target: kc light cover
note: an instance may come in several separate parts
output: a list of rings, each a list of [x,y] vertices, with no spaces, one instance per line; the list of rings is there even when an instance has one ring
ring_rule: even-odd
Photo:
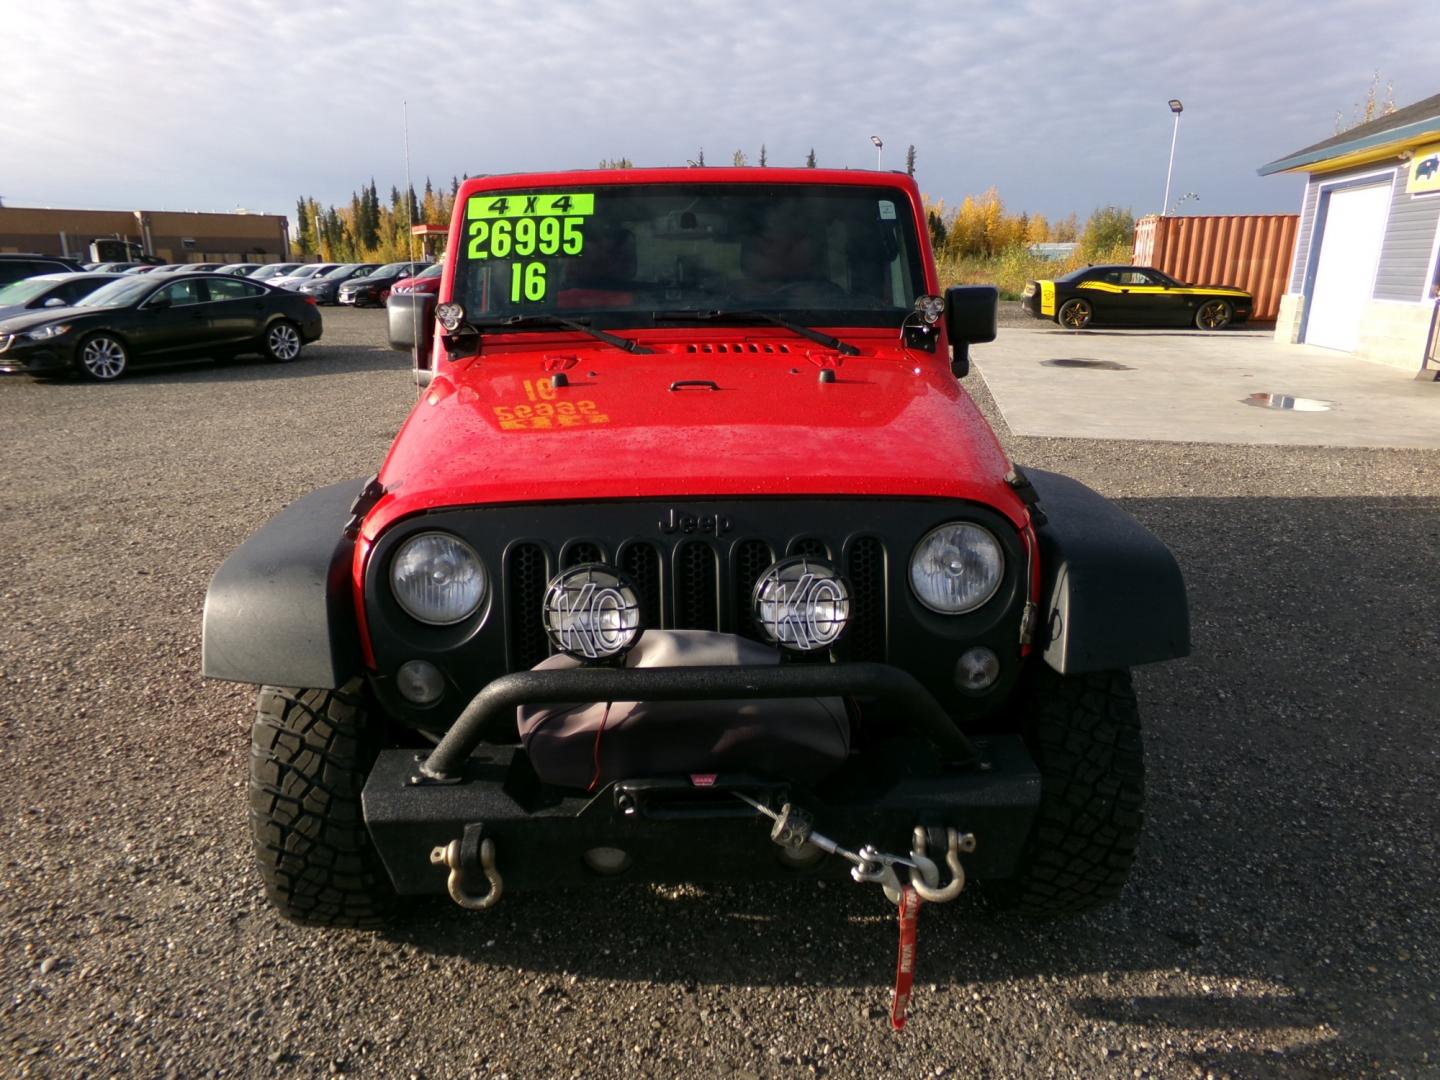
[[[842,636],[850,616],[850,600],[848,588],[836,569],[826,561],[806,556],[798,556],[776,562],[758,580],[753,595],[753,612],[756,623],[773,643],[795,651],[810,652],[830,648]]]
[[[544,599],[542,617],[547,635],[556,649],[581,661],[600,661],[620,656],[633,646],[642,631],[638,598],[633,588],[615,569],[600,563],[586,563],[564,571],[549,581]]]

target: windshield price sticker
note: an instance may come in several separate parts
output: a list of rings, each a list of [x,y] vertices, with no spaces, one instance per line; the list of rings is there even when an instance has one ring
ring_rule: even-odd
[[[480,195],[471,197],[467,204],[467,220],[529,217],[587,217],[594,214],[594,193],[555,194]]]
[[[546,266],[540,261],[520,261],[537,257],[579,256],[584,248],[583,222],[594,213],[594,193],[569,193],[565,194],[528,194],[472,196],[467,203],[467,238],[466,255],[469,260],[514,259],[510,268],[509,298],[512,304],[543,301],[547,293]]]

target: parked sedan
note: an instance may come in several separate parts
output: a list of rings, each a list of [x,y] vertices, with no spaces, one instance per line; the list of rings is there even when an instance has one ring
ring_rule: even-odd
[[[111,382],[133,367],[201,358],[222,358],[256,351],[277,362],[294,361],[305,344],[319,339],[323,329],[321,314],[313,299],[279,291],[267,285],[228,275],[200,274],[123,277],[100,288],[71,307],[32,312],[0,322],[0,372],[42,374],[77,372],[96,381]]]
[[[43,310],[70,306],[109,282],[119,279],[124,275],[116,273],[83,272],[46,274],[33,277],[0,288],[0,320],[24,314],[28,311]]]
[[[311,279],[322,275],[338,268],[341,264],[320,263],[302,265],[290,274],[270,279],[268,284],[278,288],[294,291]]]
[[[1027,281],[1022,294],[1022,305],[1035,317],[1054,320],[1067,329],[1083,329],[1093,324],[1147,326],[1194,326],[1203,330],[1217,330],[1249,318],[1253,302],[1250,292],[1228,286],[1190,286],[1150,267],[1117,265],[1084,267],[1053,280]]]
[[[423,263],[403,261],[384,265],[362,278],[353,279],[341,285],[337,297],[338,303],[360,307],[371,305],[384,305],[394,284],[423,270]]]
[[[438,294],[444,264],[437,262],[412,277],[397,281],[391,290],[393,294],[424,293]]]
[[[265,265],[249,274],[252,279],[269,282],[276,278],[285,276],[300,268],[302,264],[293,262],[285,262]]]
[[[319,304],[334,304],[338,302],[338,290],[347,281],[364,276],[377,269],[380,264],[370,264],[358,263],[342,265],[326,274],[313,276],[301,284],[298,291],[306,295],[314,296]]]
[[[217,272],[238,276],[249,276],[255,271],[261,268],[263,264],[255,263],[238,263],[234,264],[226,264],[220,268]]]

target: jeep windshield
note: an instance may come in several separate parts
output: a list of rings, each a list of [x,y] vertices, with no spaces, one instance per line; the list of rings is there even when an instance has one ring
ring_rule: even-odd
[[[764,311],[793,324],[836,326],[899,326],[925,288],[921,247],[915,234],[914,216],[903,191],[884,186],[667,183],[486,192],[472,196],[465,207],[461,247],[456,253],[452,298],[473,324],[492,326],[509,316],[555,315],[607,327],[634,328],[668,324],[681,312],[707,313],[718,324],[730,310],[741,323]],[[526,319],[509,326],[542,328],[554,320]]]

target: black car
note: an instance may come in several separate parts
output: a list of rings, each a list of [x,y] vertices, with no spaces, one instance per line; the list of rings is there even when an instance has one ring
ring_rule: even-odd
[[[1094,265],[1075,270],[1056,278],[1026,281],[1020,303],[1034,317],[1054,320],[1066,329],[1079,330],[1097,324],[1132,326],[1193,326],[1202,330],[1217,330],[1248,320],[1254,300],[1248,291],[1225,285],[1187,285],[1152,267],[1125,265]]]
[[[77,261],[69,258],[31,253],[0,253],[0,286],[41,274],[81,272],[84,266]]]
[[[396,282],[422,272],[427,264],[419,262],[404,261],[383,265],[367,276],[346,281],[338,290],[337,303],[359,307],[370,305],[383,306],[388,298],[391,288]]]
[[[0,288],[0,321],[31,312],[70,306],[107,284],[122,277],[119,273],[84,272],[36,275]]]
[[[220,274],[185,274],[176,276],[126,276],[100,288],[71,307],[32,313],[0,322],[0,372],[43,374],[75,372],[98,381],[112,381],[134,366],[259,352],[278,363],[295,360],[304,345],[322,336],[322,317],[313,299],[288,293],[249,280]]]
[[[380,268],[380,264],[344,264],[325,274],[316,276],[301,284],[296,291],[316,298],[319,304],[338,304],[338,293],[342,285],[354,279],[362,278]]]

